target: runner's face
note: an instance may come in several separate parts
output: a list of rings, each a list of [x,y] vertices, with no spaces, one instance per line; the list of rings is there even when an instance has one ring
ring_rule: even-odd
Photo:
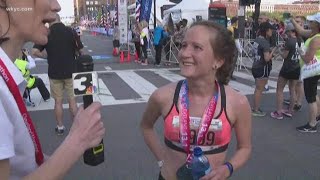
[[[37,44],[46,44],[48,40],[47,37],[49,32],[48,28],[45,27],[45,23],[49,22],[54,21],[56,17],[56,13],[61,9],[59,4],[58,4],[57,0],[7,0],[6,3],[9,10],[10,20],[10,24],[9,37],[15,38],[19,38],[16,40],[25,41],[23,42],[30,41],[34,42]]]
[[[178,55],[180,70],[181,68],[181,75],[191,78],[197,77],[205,75],[211,75],[215,64],[214,55],[213,49],[210,43],[212,37],[212,33],[206,27],[200,26],[195,26],[189,29],[188,29],[182,42],[181,48]]]

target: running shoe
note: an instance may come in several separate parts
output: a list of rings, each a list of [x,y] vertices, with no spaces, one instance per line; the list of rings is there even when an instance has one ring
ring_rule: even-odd
[[[283,103],[287,105],[290,105],[290,100],[288,99],[284,99]]]
[[[254,110],[252,110],[252,114],[253,116],[262,117],[266,116],[266,113],[264,112],[260,109],[256,111]]]
[[[292,113],[288,110],[283,110],[282,113],[283,114],[288,117],[292,117]]]
[[[306,125],[300,126],[296,128],[299,132],[308,133],[313,133],[317,132],[317,126],[312,127],[308,122]]]
[[[280,120],[284,118],[283,117],[282,113],[277,112],[279,111],[273,111],[275,112],[271,112],[270,114],[272,118]]]
[[[302,107],[302,105],[295,104],[293,109],[296,111],[300,111]]]

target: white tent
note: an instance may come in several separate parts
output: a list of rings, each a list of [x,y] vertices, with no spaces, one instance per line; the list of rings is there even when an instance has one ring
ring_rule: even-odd
[[[188,24],[190,24],[196,20],[196,16],[201,16],[203,20],[207,20],[208,18],[208,13],[209,1],[207,0],[196,0],[198,1],[192,0],[184,0],[180,2],[180,3],[173,7],[165,11],[164,10],[164,15],[169,16],[167,15],[171,13],[171,14],[174,21],[179,21],[182,19],[186,19],[188,20]]]

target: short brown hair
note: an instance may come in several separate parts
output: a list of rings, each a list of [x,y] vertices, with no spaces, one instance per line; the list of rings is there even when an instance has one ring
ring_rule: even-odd
[[[196,26],[202,26],[208,28],[208,29],[211,33],[210,43],[213,51],[216,58],[224,60],[224,62],[222,66],[218,69],[216,73],[216,77],[218,81],[224,84],[228,84],[230,80],[231,74],[234,67],[235,63],[234,59],[237,54],[237,51],[234,39],[233,39],[228,30],[220,25],[210,21],[201,21],[193,23],[190,27],[190,28]]]

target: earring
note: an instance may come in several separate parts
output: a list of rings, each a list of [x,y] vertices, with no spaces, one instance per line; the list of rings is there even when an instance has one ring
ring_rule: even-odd
[[[216,70],[217,68],[216,64],[213,69]]]

